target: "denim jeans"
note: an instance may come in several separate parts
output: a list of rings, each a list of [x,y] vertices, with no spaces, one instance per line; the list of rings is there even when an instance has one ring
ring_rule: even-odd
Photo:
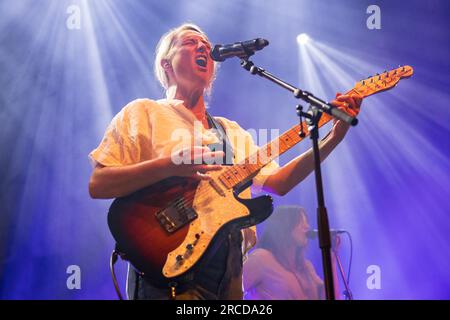
[[[242,281],[242,236],[240,230],[229,234],[227,238],[222,241],[218,239],[212,244],[213,250],[209,252],[206,261],[200,265],[194,273],[193,280],[176,290],[175,300],[243,300]],[[170,299],[170,287],[162,288],[154,286],[145,278],[141,276],[130,265],[129,270],[127,284],[127,292],[129,300],[165,300]]]

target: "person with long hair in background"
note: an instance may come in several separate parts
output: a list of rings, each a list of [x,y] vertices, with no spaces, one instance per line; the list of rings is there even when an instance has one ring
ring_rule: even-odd
[[[267,220],[264,224],[264,229],[257,246],[248,256],[243,267],[243,280],[245,295],[245,299],[252,300],[321,300],[326,298],[323,280],[319,277],[311,261],[307,259],[305,253],[308,246],[307,232],[311,229],[304,208],[296,206],[279,206]],[[332,253],[334,284],[336,299],[340,298],[336,269],[334,253]],[[341,240],[336,236],[334,244],[336,250]]]

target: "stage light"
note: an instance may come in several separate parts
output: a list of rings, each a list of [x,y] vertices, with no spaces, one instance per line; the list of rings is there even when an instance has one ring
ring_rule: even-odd
[[[301,45],[304,45],[308,43],[310,39],[310,38],[306,33],[302,33],[297,36],[297,43]]]

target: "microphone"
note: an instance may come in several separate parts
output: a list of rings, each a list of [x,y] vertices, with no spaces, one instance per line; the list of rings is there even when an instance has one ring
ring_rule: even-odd
[[[312,239],[316,239],[318,236],[318,229],[314,229],[309,231],[306,233],[307,238]],[[331,236],[335,236],[339,234],[345,233],[348,231],[341,229],[330,229],[330,232]]]
[[[236,57],[243,58],[248,57],[254,54],[254,52],[262,49],[270,43],[266,40],[261,38],[257,38],[255,39],[246,41],[238,42],[231,44],[220,45],[220,44],[215,45],[213,49],[210,54],[211,58],[215,61],[221,62],[227,59],[232,57]]]

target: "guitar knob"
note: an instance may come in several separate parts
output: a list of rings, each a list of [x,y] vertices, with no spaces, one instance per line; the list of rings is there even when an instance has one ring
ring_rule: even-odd
[[[187,243],[186,248],[188,251],[192,251],[194,247],[192,244],[188,244]]]
[[[180,264],[182,263],[184,259],[182,255],[177,255],[176,258],[177,263],[181,263]]]

